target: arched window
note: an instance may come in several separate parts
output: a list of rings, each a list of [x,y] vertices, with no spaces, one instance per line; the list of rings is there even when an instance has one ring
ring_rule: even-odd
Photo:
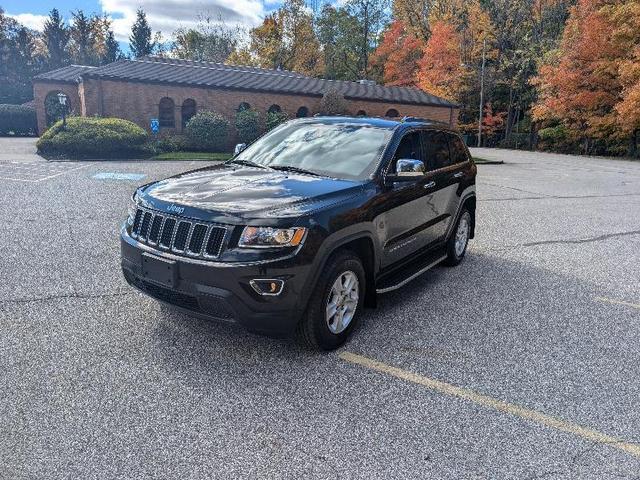
[[[297,110],[296,117],[299,118],[304,118],[309,116],[309,110],[306,106],[302,106]]]
[[[160,127],[172,128],[175,127],[175,118],[174,111],[175,109],[174,102],[171,98],[165,97],[160,100],[159,105],[159,123]]]
[[[386,113],[385,115],[386,117],[395,118],[399,116],[399,112],[395,109],[389,109]]]
[[[46,96],[44,102],[47,126],[51,125],[62,118],[63,109],[67,117],[72,111],[72,105],[69,97],[67,94],[66,105],[63,107],[59,102],[58,94],[63,92],[57,91],[51,91]]]
[[[357,112],[357,116],[361,117],[365,117],[367,115],[365,110],[360,110]]]
[[[276,104],[272,104],[268,109],[268,113],[278,113],[282,111],[280,106]]]
[[[249,110],[251,107],[249,103],[245,102],[241,102],[238,107],[236,112],[240,112],[245,110]]]
[[[187,123],[196,113],[196,104],[195,100],[191,99],[186,99],[183,103],[181,109],[182,128],[185,128]]]

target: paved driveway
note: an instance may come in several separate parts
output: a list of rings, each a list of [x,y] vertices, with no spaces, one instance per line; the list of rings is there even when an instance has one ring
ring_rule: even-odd
[[[117,232],[135,186],[203,163],[123,162],[74,164],[77,168],[34,181],[0,179],[0,253],[0,478],[120,478],[452,478],[502,478],[603,479],[637,478],[640,471],[640,381],[640,163],[511,152],[479,152],[479,156],[502,155],[507,164],[479,166],[477,237],[460,267],[434,269],[402,290],[382,296],[378,310],[367,311],[357,335],[340,351],[323,355],[306,351],[290,340],[275,340],[252,335],[238,328],[172,313],[127,286],[120,275]],[[143,174],[136,182],[98,173]]]

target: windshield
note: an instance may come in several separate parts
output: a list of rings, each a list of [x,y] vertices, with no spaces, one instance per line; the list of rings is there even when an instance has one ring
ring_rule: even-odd
[[[391,129],[355,122],[324,123],[319,121],[308,121],[304,122],[292,122],[281,125],[257,141],[233,159],[233,161],[245,161],[276,168],[281,167],[291,167],[331,177],[351,179],[365,179],[373,172],[381,155],[393,132]]]

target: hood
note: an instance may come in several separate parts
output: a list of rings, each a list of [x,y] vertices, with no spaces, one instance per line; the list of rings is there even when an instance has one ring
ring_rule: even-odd
[[[143,189],[141,199],[147,206],[160,210],[174,210],[178,207],[192,208],[239,217],[294,217],[333,205],[352,197],[360,191],[363,182],[328,178],[296,173],[271,170],[234,164],[222,164],[189,172],[153,183]]]

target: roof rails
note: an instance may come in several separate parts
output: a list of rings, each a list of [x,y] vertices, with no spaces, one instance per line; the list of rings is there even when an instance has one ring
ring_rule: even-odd
[[[404,123],[405,122],[421,122],[434,123],[439,124],[448,125],[448,123],[436,120],[425,118],[410,116],[404,116],[400,121]]]

